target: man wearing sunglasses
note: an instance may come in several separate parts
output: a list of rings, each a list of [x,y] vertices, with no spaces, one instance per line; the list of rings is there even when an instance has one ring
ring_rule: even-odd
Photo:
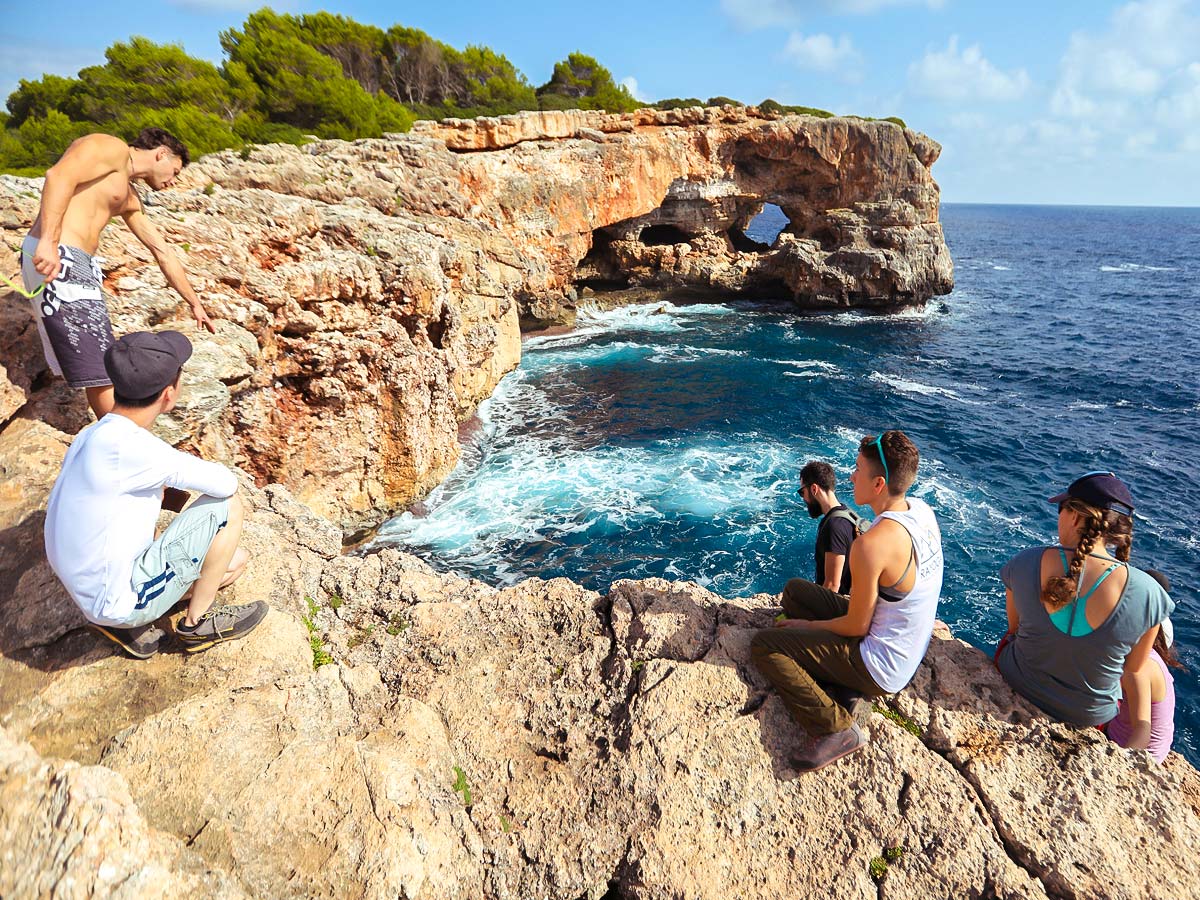
[[[810,461],[800,470],[801,486],[798,492],[812,518],[820,518],[815,543],[815,583],[845,595],[850,593],[851,575],[847,560],[851,545],[858,533],[859,516],[839,501],[835,493],[836,483],[834,469],[826,462]]]
[[[940,530],[932,509],[919,499],[905,495],[916,479],[919,451],[902,431],[891,431],[862,439],[852,477],[855,504],[871,507],[877,517],[868,531],[852,543],[849,556],[853,584],[848,598],[820,585],[794,578],[785,588],[781,601],[786,617],[773,628],[755,633],[750,652],[757,667],[777,689],[792,716],[812,737],[811,743],[790,762],[800,772],[819,769],[867,744],[859,719],[871,714],[867,699],[899,691],[909,683],[929,646],[944,572]]]

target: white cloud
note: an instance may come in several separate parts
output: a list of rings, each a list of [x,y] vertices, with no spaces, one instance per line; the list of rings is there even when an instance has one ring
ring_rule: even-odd
[[[814,71],[839,75],[848,80],[856,80],[860,75],[862,57],[845,34],[835,41],[830,35],[822,33],[807,36],[799,32],[792,32],[783,51],[783,57],[799,67]]]
[[[632,76],[628,76],[620,80],[620,85],[624,86],[634,98],[640,102],[646,103],[651,102],[648,97],[644,96],[641,92],[636,78]]]
[[[1059,78],[1050,99],[1050,111],[1058,118],[1113,132],[1128,150],[1143,153],[1156,146],[1168,151],[1190,152],[1200,141],[1200,63],[1196,62],[1200,45],[1200,13],[1195,0],[1135,0],[1115,10],[1105,31],[1073,33],[1060,64]]]
[[[909,6],[922,6],[934,9],[941,8],[947,0],[721,0],[722,9],[742,28],[752,29],[795,24],[812,14],[855,15],[869,14],[888,7]]]
[[[967,100],[1006,101],[1019,99],[1027,92],[1031,84],[1029,76],[1023,68],[1007,72],[1000,70],[987,60],[977,43],[959,51],[957,36],[952,36],[944,50],[932,50],[908,68],[909,85],[917,93],[940,100],[961,101]]]

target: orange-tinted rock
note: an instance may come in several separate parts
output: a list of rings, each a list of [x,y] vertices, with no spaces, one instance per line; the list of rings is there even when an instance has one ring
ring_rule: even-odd
[[[175,326],[197,340],[197,352],[185,375],[183,403],[158,429],[164,437],[288,487],[314,509],[350,527],[370,523],[420,497],[443,479],[458,461],[458,427],[520,360],[520,329],[572,321],[577,288],[588,281],[648,288],[765,293],[807,305],[916,304],[951,287],[951,266],[938,221],[938,191],[929,170],[939,148],[930,139],[887,122],[765,116],[752,109],[728,107],[619,114],[577,111],[534,113],[480,120],[418,123],[411,134],[355,142],[319,141],[300,147],[273,145],[207,156],[185,169],[180,189],[148,195],[148,213],[172,243],[219,328],[216,336],[199,335],[146,250],[120,225],[106,229],[100,248],[116,332]],[[9,409],[28,397],[22,413],[75,432],[88,418],[58,381],[47,377],[27,303],[7,294],[0,320]],[[0,178],[0,229],[14,247],[37,212],[38,181]],[[764,202],[778,203],[792,223],[771,248],[748,246],[738,235]],[[666,226],[681,240],[666,244],[645,239],[653,226]]]

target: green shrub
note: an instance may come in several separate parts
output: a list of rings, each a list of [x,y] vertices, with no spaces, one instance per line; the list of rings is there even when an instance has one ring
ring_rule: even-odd
[[[453,771],[456,777],[452,789],[457,793],[461,793],[463,798],[464,806],[469,808],[472,804],[472,797],[469,785],[464,772],[459,766],[454,766]]]

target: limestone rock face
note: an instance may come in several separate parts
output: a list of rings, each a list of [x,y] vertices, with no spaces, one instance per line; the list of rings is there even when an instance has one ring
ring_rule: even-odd
[[[730,898],[979,896],[1013,898],[1195,896],[1200,775],[1176,755],[1160,768],[1144,753],[1125,753],[1092,731],[1052,724],[1010,692],[983,654],[941,632],[909,689],[875,708],[868,747],[818,774],[799,776],[787,761],[804,736],[748,660],[753,630],[771,625],[776,600],[768,595],[725,601],[690,583],[620,581],[604,596],[562,580],[531,580],[503,590],[448,575],[393,549],[365,556],[341,556],[337,532],[276,485],[260,491],[245,483],[251,568],[227,599],[268,598],[274,609],[251,636],[191,656],[170,645],[149,661],[132,661],[86,629],[62,630],[51,611],[21,647],[0,646],[0,891],[6,896],[137,896],[154,891],[211,896],[477,898]],[[334,661],[315,668],[314,643]]]
[[[572,321],[578,291],[587,286],[746,292],[812,305],[914,304],[951,289],[951,266],[938,222],[938,191],[929,171],[939,149],[933,140],[887,122],[771,116],[733,107],[613,115],[581,111],[534,113],[468,122],[419,123],[410,134],[356,142],[320,141],[301,147],[274,145],[208,155],[185,169],[179,189],[146,195],[148,213],[169,240],[217,324],[217,335],[197,334],[180,299],[169,289],[149,254],[120,224],[105,230],[100,246],[115,331],[177,327],[196,341],[180,407],[157,426],[163,438],[248,470],[260,485],[282,483],[317,512],[349,528],[369,524],[423,496],[449,473],[459,457],[458,428],[520,359],[520,329]],[[81,396],[48,377],[27,301],[10,292],[0,301],[0,422],[20,412],[73,434],[90,419]],[[37,212],[40,181],[0,177],[0,227],[9,246],[17,247]],[[780,205],[792,222],[772,247],[755,246],[743,229],[765,201]]]
[[[40,758],[28,743],[15,741],[0,726],[0,848],[0,892],[3,896],[80,898],[96,896],[118,898],[246,898],[236,880],[212,868],[178,838],[148,826],[130,796],[126,781],[108,768]]]

